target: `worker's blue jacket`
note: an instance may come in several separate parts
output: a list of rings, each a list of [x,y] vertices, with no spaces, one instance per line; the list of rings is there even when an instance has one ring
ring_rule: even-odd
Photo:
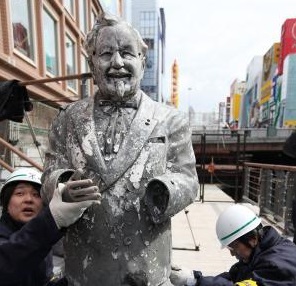
[[[202,276],[199,280],[199,286],[230,286],[238,282],[249,279],[256,281],[258,286],[296,286],[296,246],[289,240],[279,235],[277,231],[270,226],[265,226],[263,229],[264,233],[262,239],[257,247],[255,248],[253,256],[250,262],[246,264],[240,261],[232,266],[229,272],[226,272],[214,277]]]
[[[39,215],[24,225],[14,221],[7,213],[3,213],[0,220],[0,286],[42,286],[47,284],[52,275],[53,266],[52,263],[51,248],[62,236],[62,232],[58,229],[48,208],[45,208]]]

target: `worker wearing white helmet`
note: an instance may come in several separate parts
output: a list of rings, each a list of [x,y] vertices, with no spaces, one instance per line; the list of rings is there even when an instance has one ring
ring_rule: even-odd
[[[237,258],[241,259],[246,262],[247,262],[250,257],[255,244],[256,239],[259,233],[258,233],[262,228],[261,219],[252,211],[248,208],[244,206],[240,205],[233,205],[224,211],[219,217],[216,223],[216,233],[219,240],[222,248],[226,247],[236,255],[243,255]],[[233,245],[237,245],[240,241],[245,246],[243,253],[239,252],[239,254],[233,251]]]
[[[15,186],[21,182],[31,185],[38,194],[40,194],[41,185],[41,173],[32,168],[22,168],[13,172],[4,183],[4,184],[1,190],[0,199],[1,205],[3,209],[3,213],[7,211],[9,201],[12,195],[15,188]]]
[[[54,244],[61,239],[64,233],[63,229],[72,224],[80,218],[85,210],[89,206],[100,198],[97,187],[93,185],[91,180],[70,180],[64,184],[60,184],[54,191],[53,197],[48,207],[44,206],[40,195],[41,183],[41,173],[32,168],[20,168],[12,173],[5,182],[1,190],[0,201],[2,208],[2,214],[0,220],[0,285],[18,286],[51,285],[65,285],[66,281],[62,279],[58,281],[52,281],[53,267],[52,262],[51,249]],[[64,202],[65,197],[69,200]],[[76,196],[77,192],[80,196]]]
[[[271,226],[263,226],[259,217],[251,210],[246,206],[235,204],[223,211],[218,218],[216,225],[216,234],[222,248],[229,248],[231,255],[237,256],[238,262],[231,267],[229,272],[225,272],[215,276],[203,276],[200,271],[188,271],[177,268],[172,269],[171,280],[175,286],[187,285],[188,286],[231,286],[235,285],[242,286],[261,286],[265,285],[274,286],[291,286],[296,285],[296,246],[289,240],[283,237]]]

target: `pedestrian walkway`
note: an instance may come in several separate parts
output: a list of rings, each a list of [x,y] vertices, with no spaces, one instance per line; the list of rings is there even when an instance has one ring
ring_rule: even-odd
[[[205,185],[204,203],[197,201],[187,207],[185,211],[182,211],[173,217],[172,222],[172,228],[173,250],[172,258],[173,264],[190,269],[200,270],[205,275],[215,275],[228,270],[237,260],[231,256],[229,251],[226,249],[221,249],[220,244],[216,236],[215,229],[216,221],[220,213],[226,208],[235,203],[233,199],[227,195],[215,185]],[[257,208],[247,203],[243,205],[246,205],[252,209],[258,214]]]

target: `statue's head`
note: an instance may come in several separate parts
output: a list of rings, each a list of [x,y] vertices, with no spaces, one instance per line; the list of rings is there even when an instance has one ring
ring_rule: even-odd
[[[126,100],[131,98],[136,94],[140,87],[140,83],[144,73],[145,61],[147,47],[140,35],[138,31],[133,28],[130,24],[113,15],[101,14],[92,29],[88,34],[86,39],[85,46],[88,56],[89,65],[93,74],[94,79],[99,89],[99,95],[106,99],[119,100]]]

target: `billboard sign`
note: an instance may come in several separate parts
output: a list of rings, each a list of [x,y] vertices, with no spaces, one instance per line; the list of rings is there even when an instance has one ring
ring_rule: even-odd
[[[286,104],[285,110],[284,113],[284,126],[287,127],[296,127],[296,76],[295,78],[296,70],[296,54],[291,54],[286,57],[284,64],[284,69],[282,86],[282,90],[283,98],[285,98]]]
[[[271,97],[272,93],[272,81],[276,73],[277,66],[279,61],[280,53],[280,43],[275,43],[267,52],[263,57],[262,81],[261,90],[261,94],[260,103],[261,105],[269,101]]]
[[[278,66],[278,72],[280,76],[283,72],[283,67],[284,61],[287,55],[294,53],[296,53],[296,18],[291,18],[293,19],[287,19],[282,26],[281,35],[281,49],[279,61]]]

